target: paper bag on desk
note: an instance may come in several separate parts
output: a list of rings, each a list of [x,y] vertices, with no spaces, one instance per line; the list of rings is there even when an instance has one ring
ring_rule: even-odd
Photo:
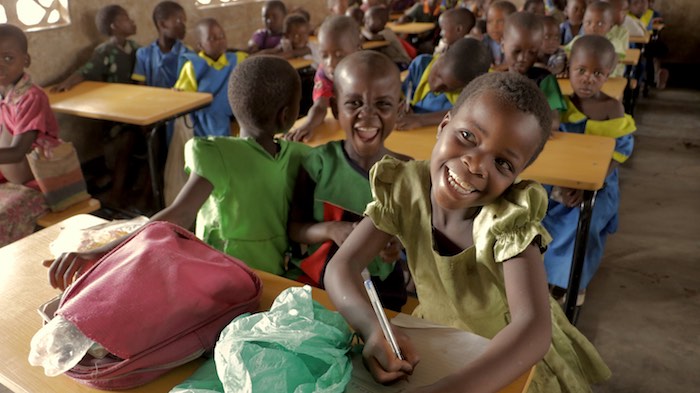
[[[393,324],[402,328],[403,332],[409,336],[421,360],[414,370],[409,382],[401,381],[387,387],[374,381],[371,375],[365,368],[360,354],[353,357],[353,369],[352,378],[346,389],[346,393],[390,393],[399,392],[409,387],[417,387],[427,385],[435,382],[439,379],[455,372],[484,352],[489,340],[475,334],[434,323],[404,314],[400,314],[392,320]]]

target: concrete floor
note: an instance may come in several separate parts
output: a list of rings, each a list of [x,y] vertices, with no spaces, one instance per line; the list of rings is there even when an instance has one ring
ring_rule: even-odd
[[[618,232],[609,238],[601,268],[590,285],[577,326],[597,347],[613,372],[613,377],[606,384],[596,387],[596,392],[696,392],[700,383],[700,106],[700,91],[680,90],[652,91],[653,97],[641,100],[636,111],[637,130],[633,156],[621,168],[621,189],[620,226]]]
[[[579,318],[578,327],[597,347],[613,372],[611,380],[595,388],[596,393],[642,393],[663,392],[668,393],[697,391],[700,384],[700,109],[700,91],[670,89],[652,92],[653,96],[640,102],[635,116],[638,127],[634,154],[621,169],[622,200],[620,210],[620,227],[618,233],[610,237],[602,266],[589,287],[584,307]],[[0,393],[9,392],[0,385]]]

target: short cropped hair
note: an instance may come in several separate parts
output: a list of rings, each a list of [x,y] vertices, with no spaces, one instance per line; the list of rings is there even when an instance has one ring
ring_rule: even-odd
[[[448,48],[446,52],[443,56],[444,65],[449,73],[466,85],[478,76],[487,72],[492,61],[491,54],[487,47],[477,40],[473,38],[461,38]]]
[[[367,50],[359,51],[347,56],[340,61],[334,71],[334,87],[337,92],[341,91],[343,83],[342,78],[339,78],[340,74],[347,69],[354,70],[358,70],[362,69],[370,72],[371,75],[384,77],[391,76],[396,77],[398,90],[400,91],[400,73],[398,68],[394,62],[387,56],[377,51]]]
[[[295,69],[290,65],[288,61],[279,57],[266,55],[252,56],[236,66],[230,77],[228,87],[228,99],[236,119],[244,126],[264,126],[273,122],[280,110],[284,107],[292,104],[292,99],[296,98],[294,93],[300,91],[301,87],[300,77]]]
[[[476,19],[473,13],[467,9],[462,7],[447,10],[443,14],[444,18],[448,18],[453,21],[456,25],[460,25],[464,27],[466,32],[469,32],[474,26],[476,22]]]
[[[546,16],[541,16],[542,24],[543,24],[543,28],[547,25],[553,25],[559,28],[559,23],[555,17],[550,15],[544,15]]]
[[[357,43],[352,46],[360,46],[360,31],[359,26],[353,18],[342,15],[332,15],[325,19],[319,29],[318,35],[319,37],[324,34],[329,34],[333,36],[343,37],[345,39],[352,39]]]
[[[598,11],[602,13],[607,13],[612,16],[614,17],[614,11],[611,4],[606,2],[600,1],[596,1],[587,5],[586,10],[586,12],[591,11]]]
[[[505,24],[504,31],[508,31],[513,28],[521,29],[525,31],[532,32],[542,32],[544,27],[542,17],[533,13],[522,11],[524,12],[517,12],[508,16],[506,19]]]
[[[544,1],[542,0],[528,0],[524,3],[523,8],[524,9],[522,10],[527,11],[529,6],[541,4],[544,5]]]
[[[0,24],[0,38],[10,38],[14,40],[19,46],[21,51],[26,54],[28,50],[28,43],[27,38],[25,34],[19,27],[9,24]]]
[[[286,15],[287,14],[287,10],[286,6],[284,2],[279,0],[269,0],[264,3],[263,8],[271,9],[276,8],[282,11],[282,13]]]
[[[589,35],[584,35],[575,40],[572,46],[570,57],[571,60],[577,52],[584,51],[587,56],[595,56],[602,61],[608,64],[612,69],[617,61],[617,55],[613,45],[605,36]]]
[[[516,6],[512,3],[508,1],[504,0],[500,1],[498,1],[490,4],[489,9],[497,9],[501,11],[506,15],[509,15],[514,13],[518,11],[517,10]]]
[[[118,15],[122,13],[126,13],[125,9],[119,5],[112,4],[103,7],[99,9],[95,17],[95,23],[98,30],[102,35],[107,36],[111,36],[111,25],[115,20]]]
[[[488,91],[494,92],[500,103],[513,106],[523,113],[534,115],[540,127],[540,142],[533,157],[528,161],[527,165],[533,162],[541,151],[549,136],[552,123],[552,111],[544,94],[532,80],[520,74],[512,72],[493,72],[482,75],[475,79],[462,91],[451,112],[455,112],[464,105],[474,99],[478,99],[482,94]]]
[[[167,19],[177,12],[184,12],[183,7],[179,4],[173,1],[167,0],[162,1],[155,6],[152,16],[153,22],[159,31],[158,22]]]
[[[291,29],[291,28],[295,26],[308,25],[309,23],[308,19],[302,14],[298,13],[291,13],[285,17],[284,22],[283,29],[283,33],[288,33]]]

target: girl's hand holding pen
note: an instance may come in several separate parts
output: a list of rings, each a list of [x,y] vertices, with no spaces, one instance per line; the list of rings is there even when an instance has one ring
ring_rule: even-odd
[[[375,380],[380,383],[385,384],[409,377],[420,360],[411,343],[409,338],[398,329],[395,329],[391,324],[392,330],[401,350],[404,360],[397,358],[390,345],[386,339],[378,323],[366,338],[363,350],[363,358],[365,366],[370,372]]]

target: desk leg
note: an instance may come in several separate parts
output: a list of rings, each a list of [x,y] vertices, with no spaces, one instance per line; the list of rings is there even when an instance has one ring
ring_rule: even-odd
[[[159,172],[160,161],[158,158],[157,154],[162,144],[160,140],[158,131],[160,127],[166,123],[158,123],[153,126],[147,138],[148,160],[153,195],[155,202],[156,211],[160,211],[164,208],[163,187],[162,183],[163,181],[161,174],[163,171]]]
[[[572,262],[566,296],[565,313],[570,322],[576,324],[577,316],[576,303],[580,286],[581,275],[584,262],[593,208],[597,191],[589,191],[584,191],[583,200],[580,207],[580,212],[574,246]]]

